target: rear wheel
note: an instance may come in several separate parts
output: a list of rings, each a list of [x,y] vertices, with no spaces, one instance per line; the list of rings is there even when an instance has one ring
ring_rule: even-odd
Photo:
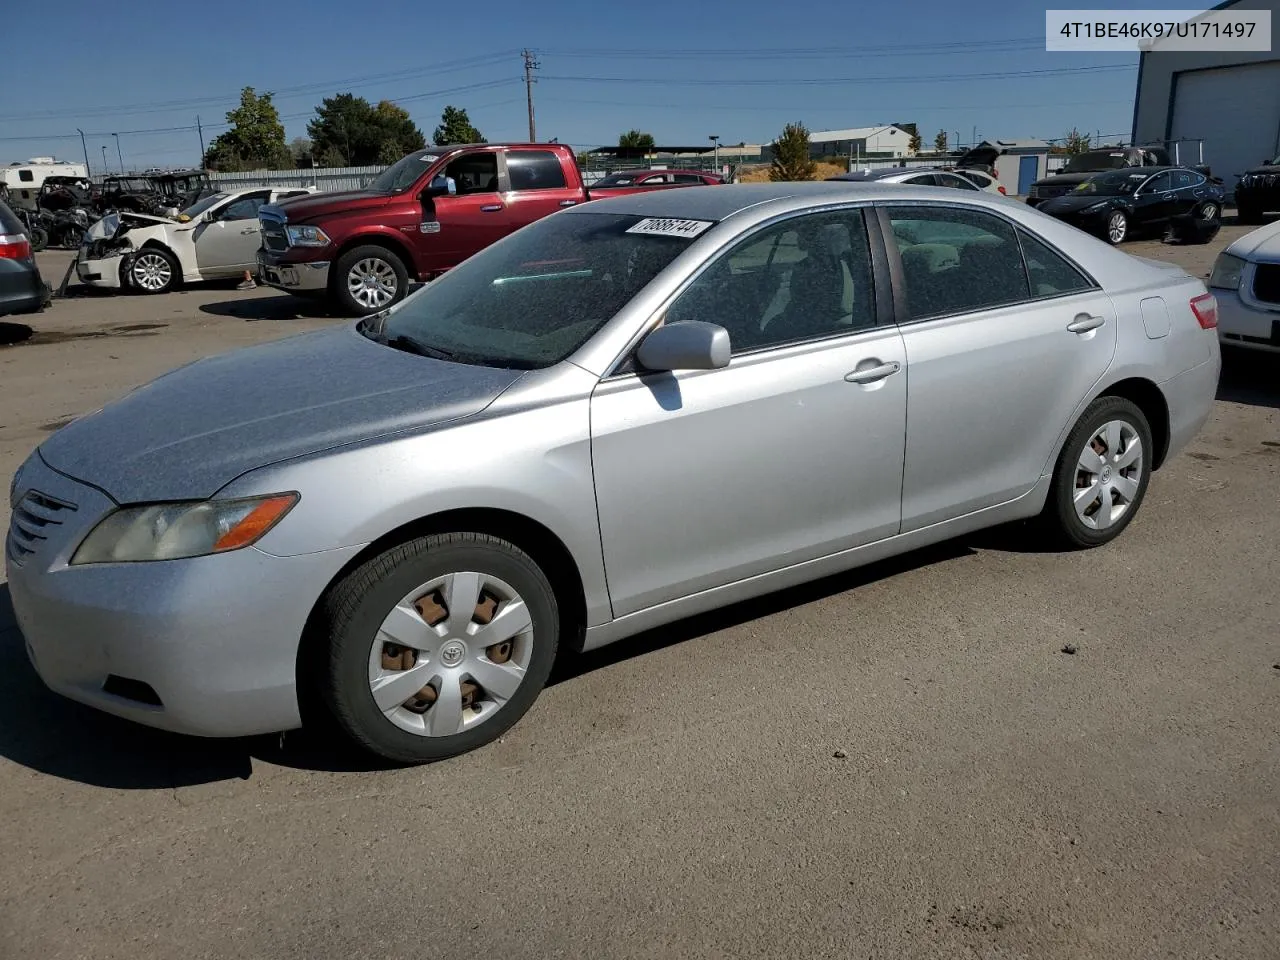
[[[49,236],[48,232],[44,227],[38,226],[32,226],[29,230],[30,241],[33,252],[40,252],[47,248],[49,240]]]
[[[157,247],[145,247],[133,257],[128,268],[128,278],[131,286],[147,295],[167,293],[176,287],[180,274],[178,263],[174,255],[167,250]]]
[[[1055,471],[1053,485],[1042,518],[1051,535],[1068,547],[1085,548],[1103,545],[1117,537],[1132,520],[1144,498],[1152,465],[1153,443],[1148,420],[1138,406],[1125,398],[1107,396],[1099,398],[1088,406],[1066,440]]]
[[[408,284],[407,270],[400,258],[385,247],[368,245],[354,248],[339,257],[334,266],[331,288],[335,298],[347,314],[354,316],[366,316],[380,311],[398,302],[406,295]]]
[[[364,750],[399,763],[422,763],[466,752],[491,742],[516,723],[531,706],[549,676],[556,654],[559,625],[557,601],[546,576],[531,557],[506,540],[479,534],[457,533],[423,537],[389,550],[356,569],[333,590],[324,607],[327,650],[317,644],[319,697],[346,736]]]

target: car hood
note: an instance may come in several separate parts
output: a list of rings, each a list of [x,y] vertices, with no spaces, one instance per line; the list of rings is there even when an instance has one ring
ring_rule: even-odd
[[[369,341],[353,325],[301,335],[196,361],[158,378],[96,412],[76,420],[51,435],[40,447],[40,454],[53,469],[101,488],[120,503],[207,498],[248,470],[350,443],[480,413],[524,372],[445,362],[406,353]]]
[[[274,210],[286,216],[289,223],[300,223],[319,216],[325,216],[336,211],[349,212],[356,210],[381,207],[387,205],[394,198],[390,195],[357,190],[351,191],[320,193],[290,198],[277,204],[270,205]]]
[[[1252,175],[1275,175],[1280,174],[1280,166],[1262,165],[1257,167],[1251,168],[1245,171],[1241,176]]]
[[[1082,194],[1070,193],[1064,196],[1053,198],[1045,201],[1039,205],[1038,210],[1051,215],[1059,214],[1076,213],[1100,203],[1106,203],[1112,207],[1124,199],[1116,196],[1101,196],[1097,194]]]
[[[1227,247],[1225,252],[1237,257],[1264,262],[1280,262],[1280,220],[1252,231],[1236,240]]]
[[[1077,184],[1085,181],[1098,174],[1106,171],[1094,171],[1064,174],[1058,174],[1040,179],[1033,182],[1032,186],[1061,186]]]

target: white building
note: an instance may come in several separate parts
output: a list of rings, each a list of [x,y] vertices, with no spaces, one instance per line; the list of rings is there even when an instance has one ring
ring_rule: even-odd
[[[1268,52],[1198,52],[1162,51],[1158,42],[1140,54],[1132,137],[1137,144],[1188,139],[1203,141],[1204,161],[1230,191],[1240,173],[1280,153],[1280,61],[1275,50]],[[1271,9],[1273,24],[1280,23],[1280,0],[1228,0],[1213,9]],[[1183,143],[1179,145],[1179,159],[1184,163],[1199,163],[1198,144]]]
[[[810,132],[811,153],[815,156],[840,156],[845,157],[874,156],[898,158],[908,156],[911,137],[908,132],[894,125],[879,126]]]

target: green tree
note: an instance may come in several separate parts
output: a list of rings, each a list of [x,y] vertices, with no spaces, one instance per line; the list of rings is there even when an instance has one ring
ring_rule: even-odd
[[[327,165],[340,166],[365,165],[394,162],[409,153],[425,146],[425,138],[404,109],[388,101],[381,101],[375,106],[349,92],[324,99],[316,109],[316,116],[308,125],[307,130],[312,139],[313,154]]]
[[[1080,132],[1077,128],[1073,127],[1064,139],[1064,143],[1065,153],[1069,156],[1074,156],[1081,153],[1087,152],[1090,148],[1091,142],[1091,138],[1088,134]]]
[[[774,182],[812,180],[816,171],[816,163],[812,160],[809,130],[801,123],[787,123],[782,133],[773,145],[773,155],[770,166],[769,179]]]
[[[654,150],[656,144],[653,135],[636,129],[632,129],[619,136],[618,147],[649,152]]]
[[[479,143],[487,142],[479,130],[471,124],[466,110],[449,105],[443,109],[440,125],[433,132],[433,140],[436,145],[441,146],[452,144]]]
[[[948,138],[945,130],[939,130],[934,139],[934,152],[938,154],[946,153],[948,148]]]
[[[922,145],[921,137],[917,134],[911,134],[908,144],[908,150],[910,154],[917,154],[920,152]]]
[[[293,158],[285,139],[285,130],[269,91],[257,95],[253,87],[246,87],[242,90],[239,107],[227,112],[226,119],[231,128],[213,139],[205,155],[205,166],[213,170],[233,171],[292,168]]]
[[[298,136],[289,142],[289,149],[294,161],[294,166],[301,169],[312,166],[313,156],[312,142],[308,137]]]

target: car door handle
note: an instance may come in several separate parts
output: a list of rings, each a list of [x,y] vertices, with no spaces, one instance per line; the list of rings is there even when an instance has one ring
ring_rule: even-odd
[[[577,204],[576,200],[569,199],[560,201],[559,206],[563,207],[567,207],[572,206]]]
[[[901,365],[898,361],[890,361],[876,366],[857,369],[846,374],[844,378],[847,382],[862,384],[867,384],[882,380],[900,371]]]
[[[1078,334],[1082,334],[1100,327],[1105,324],[1105,318],[1102,316],[1092,316],[1081,314],[1075,318],[1075,320],[1067,325],[1066,329],[1071,332]]]
[[[497,212],[503,209],[502,204],[490,204],[488,205],[484,205],[480,207],[481,212]]]

